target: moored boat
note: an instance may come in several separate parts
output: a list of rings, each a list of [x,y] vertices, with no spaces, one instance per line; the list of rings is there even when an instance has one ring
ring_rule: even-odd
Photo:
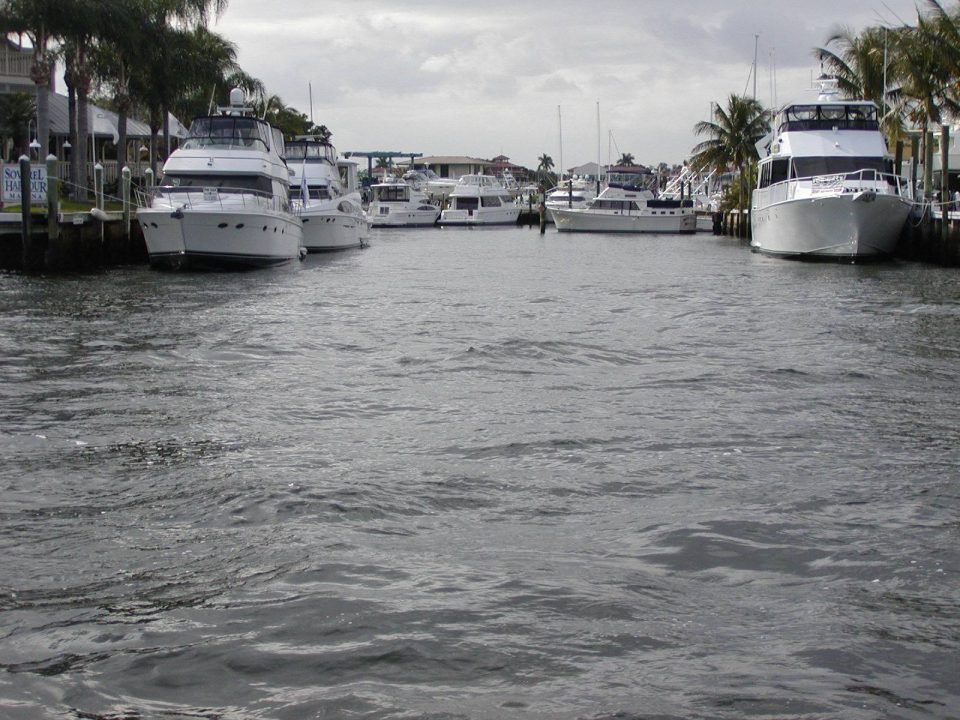
[[[583,208],[553,208],[554,222],[559,232],[665,233],[691,233],[696,231],[696,214],[691,200],[658,199],[648,190],[611,184]]]
[[[253,116],[241,90],[235,89],[230,93],[230,106],[219,109],[219,115],[196,118],[191,125],[188,138],[166,161],[158,185],[141,195],[137,218],[143,230],[150,263],[153,267],[175,269],[266,267],[284,263],[302,256],[302,225],[290,205],[288,169],[281,155],[283,144],[282,134],[263,120]]]
[[[366,212],[372,227],[416,227],[431,226],[435,224],[440,214],[440,208],[431,203],[426,193],[413,187],[408,181],[392,178],[370,186],[372,200]]]
[[[759,163],[758,184],[752,199],[752,249],[768,255],[808,259],[853,260],[892,255],[913,202],[907,181],[893,173],[893,164],[880,129],[877,106],[871,101],[840,100],[835,79],[820,78],[820,94],[815,102],[788,104],[778,115],[775,131],[766,140],[766,153]]]
[[[449,198],[449,206],[441,212],[438,222],[442,225],[482,225],[513,224],[517,222],[521,209],[506,189],[492,175],[463,175]]]
[[[349,185],[349,168],[330,143],[316,136],[301,136],[286,143],[284,153],[292,174],[291,189],[294,209],[298,213],[303,225],[303,245],[308,252],[322,252],[362,247],[368,231],[368,220],[362,208],[359,191]]]

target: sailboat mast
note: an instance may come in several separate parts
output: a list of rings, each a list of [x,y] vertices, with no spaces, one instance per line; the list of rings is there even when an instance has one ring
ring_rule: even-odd
[[[561,110],[561,106],[558,104],[558,121],[559,143],[559,157],[558,180],[558,184],[563,178],[564,169],[563,158],[562,122]]]
[[[600,179],[601,165],[601,138],[600,115],[600,105],[598,100],[596,105],[597,107],[597,129],[598,133],[597,138],[598,138],[597,151],[597,162],[598,168],[597,172],[596,191],[599,197],[601,183]]]

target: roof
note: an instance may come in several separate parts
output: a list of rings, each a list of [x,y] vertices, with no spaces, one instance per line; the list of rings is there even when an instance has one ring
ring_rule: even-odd
[[[88,119],[90,131],[97,137],[111,137],[115,143],[118,139],[118,113],[90,104],[88,108]],[[53,92],[49,92],[50,135],[60,135],[65,136],[69,134],[69,102],[67,97]],[[151,134],[149,125],[134,118],[127,117],[127,137],[148,139]],[[186,138],[189,130],[175,117],[170,114],[170,132],[173,137]]]
[[[426,156],[416,160],[417,165],[441,164],[452,165],[473,165],[485,167],[491,164],[486,160],[465,156]]]

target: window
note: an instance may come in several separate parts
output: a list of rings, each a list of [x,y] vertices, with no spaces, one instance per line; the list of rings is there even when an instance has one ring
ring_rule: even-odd
[[[479,205],[478,198],[474,197],[456,197],[452,199],[452,209],[465,210],[473,210],[477,209]]]
[[[882,157],[798,157],[793,159],[793,177],[801,178],[826,175],[852,174],[862,170],[874,170],[879,173],[886,172],[887,164]]]
[[[272,194],[272,183],[270,178],[258,175],[211,175],[166,173],[162,178],[159,184],[166,189],[180,189],[184,190],[208,188],[215,188],[259,191],[268,194]]]
[[[375,188],[376,199],[381,202],[404,202],[408,200],[407,193],[407,188],[403,186],[389,187],[385,187]]]
[[[502,205],[501,201],[499,197],[482,197],[482,207],[501,207]]]

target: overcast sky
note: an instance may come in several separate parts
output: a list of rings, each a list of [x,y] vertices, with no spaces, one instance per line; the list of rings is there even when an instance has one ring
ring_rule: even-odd
[[[823,44],[832,28],[915,22],[915,0],[552,0],[543,3],[526,0],[321,0],[232,0],[213,28],[237,44],[243,70],[265,82],[268,92],[309,115],[311,83],[314,122],[328,126],[339,151],[387,150],[490,158],[503,153],[519,164],[534,167],[545,152],[559,165],[561,154],[565,168],[598,159],[627,152],[646,165],[681,162],[698,141],[691,128],[708,117],[712,101],[724,103],[730,93],[753,93],[750,72],[758,36],[757,97],[767,105],[804,96],[818,68],[810,49]],[[601,129],[598,144],[597,103]]]

